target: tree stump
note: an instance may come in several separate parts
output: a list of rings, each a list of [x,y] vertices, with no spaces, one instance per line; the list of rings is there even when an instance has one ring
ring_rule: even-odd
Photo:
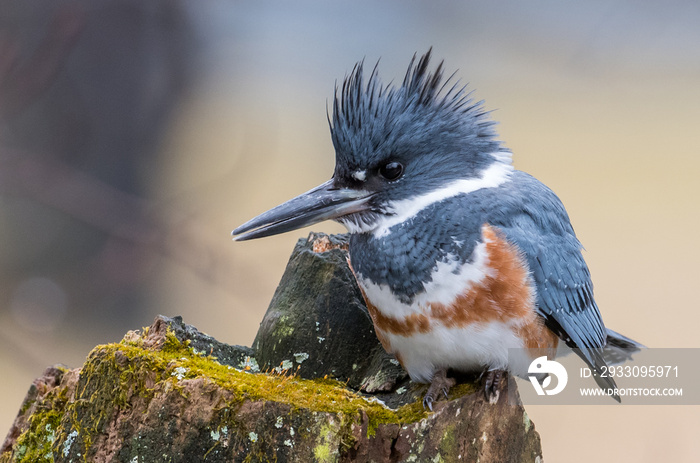
[[[346,237],[313,234],[298,242],[252,347],[226,345],[185,324],[180,317],[157,317],[153,324],[139,332],[128,332],[121,342],[95,347],[81,368],[51,367],[32,384],[0,452],[0,462],[204,462],[272,461],[283,462],[388,461],[542,462],[539,437],[521,404],[511,404],[518,391],[502,394],[498,404],[490,405],[469,381],[454,388],[448,400],[437,402],[433,413],[424,410],[421,401],[426,386],[411,383],[396,361],[381,349],[346,260]]]

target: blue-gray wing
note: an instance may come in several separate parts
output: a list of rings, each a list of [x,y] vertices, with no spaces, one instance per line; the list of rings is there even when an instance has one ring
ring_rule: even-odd
[[[603,349],[606,343],[606,331],[599,310],[593,297],[593,287],[589,271],[582,255],[582,247],[575,234],[563,205],[551,190],[532,177],[517,171],[512,181],[498,191],[498,207],[490,212],[489,223],[499,229],[509,241],[522,251],[527,262],[537,293],[536,303],[539,314],[544,318],[545,324],[581,356],[598,373],[605,364]],[[614,381],[607,377],[595,377],[596,381],[604,388],[615,387]]]
[[[523,252],[529,267],[537,292],[537,309],[544,318],[547,325],[565,341],[571,348],[602,348],[606,341],[605,330],[599,310],[593,297],[593,287],[589,271],[581,253],[581,246],[575,235],[546,229],[539,225],[527,214],[512,218],[512,223],[499,226],[508,241],[515,245]]]
[[[594,378],[600,387],[606,390],[614,390],[616,386],[615,381],[608,376],[601,376],[602,368],[607,365],[603,349],[606,344],[607,333],[598,308],[593,298],[593,289],[589,271],[582,257],[580,244],[573,233],[560,234],[542,226],[530,216],[526,214],[514,217],[510,224],[504,224],[499,227],[507,239],[524,253],[537,291],[537,310],[544,319],[545,325],[555,333],[589,365],[594,373]],[[619,402],[620,396],[612,392],[612,397]]]

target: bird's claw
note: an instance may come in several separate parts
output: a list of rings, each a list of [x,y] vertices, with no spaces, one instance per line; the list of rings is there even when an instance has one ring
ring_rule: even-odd
[[[432,412],[433,410],[432,404],[436,400],[431,391],[427,392],[423,399],[423,405],[424,409],[427,409]],[[450,399],[449,398],[448,393],[450,388],[444,387],[440,389],[446,400]]]
[[[506,374],[505,370],[488,370],[485,375],[484,386],[484,394],[487,401],[491,404],[495,404],[498,402],[500,395],[500,385],[502,381]]]
[[[426,408],[431,412],[433,411],[432,402],[433,404],[434,398],[428,393],[424,396],[423,401],[423,406],[425,410]]]
[[[433,410],[432,404],[436,401],[441,392],[445,399],[449,399],[448,393],[451,387],[456,384],[456,380],[452,378],[448,378],[444,369],[435,374],[429,387],[423,399],[423,406],[432,412]]]

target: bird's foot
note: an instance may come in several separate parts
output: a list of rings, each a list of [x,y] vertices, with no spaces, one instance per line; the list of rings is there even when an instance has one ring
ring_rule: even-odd
[[[495,404],[498,402],[500,395],[500,383],[506,378],[507,372],[503,370],[489,370],[485,372],[484,385],[484,392],[486,400],[491,404]]]
[[[449,389],[456,384],[456,380],[453,378],[447,378],[447,370],[439,370],[435,374],[427,391],[423,399],[423,406],[431,411],[433,411],[432,403],[438,399],[441,392],[447,400]]]

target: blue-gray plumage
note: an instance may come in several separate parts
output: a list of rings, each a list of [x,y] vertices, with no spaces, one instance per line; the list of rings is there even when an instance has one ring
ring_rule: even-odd
[[[482,102],[474,102],[459,83],[442,77],[442,63],[433,72],[429,71],[430,51],[416,62],[413,58],[401,86],[381,85],[375,68],[365,84],[362,62],[358,64],[337,91],[329,121],[337,162],[332,180],[267,212],[234,230],[238,241],[272,235],[328,219],[339,220],[352,233],[349,251],[352,269],[363,292],[379,338],[388,351],[393,352],[415,381],[432,382],[424,402],[430,408],[438,392],[445,391],[455,382],[446,376],[446,370],[488,369],[485,391],[490,400],[498,399],[498,383],[502,370],[523,376],[532,358],[509,359],[508,349],[529,347],[546,348],[552,355],[560,338],[597,372],[606,365],[605,346],[623,357],[641,345],[605,328],[594,298],[591,277],[564,206],[552,191],[529,174],[512,169],[511,154],[498,139]],[[595,377],[602,388],[616,388],[613,379]]]
[[[401,87],[381,86],[375,67],[365,86],[363,79],[363,63],[358,63],[337,94],[333,106],[333,117],[329,119],[333,144],[336,152],[335,180],[341,184],[346,181],[356,186],[351,174],[358,170],[377,170],[390,159],[405,163],[421,160],[404,173],[402,179],[391,188],[381,191],[383,202],[423,193],[443,186],[451,180],[474,177],[492,162],[491,154],[501,149],[501,142],[497,140],[493,122],[488,118],[482,102],[474,102],[458,82],[442,81],[442,63],[432,74],[429,70],[429,53],[415,65],[413,59]]]

